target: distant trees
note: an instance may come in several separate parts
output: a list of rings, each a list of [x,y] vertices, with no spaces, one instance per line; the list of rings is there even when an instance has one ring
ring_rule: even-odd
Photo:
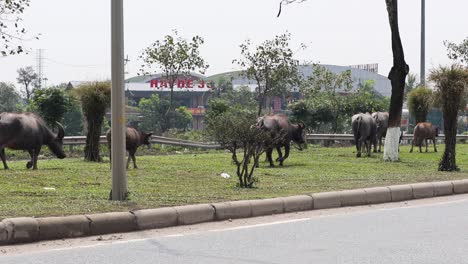
[[[430,109],[432,100],[433,100],[432,95],[432,90],[425,87],[421,86],[412,90],[408,94],[408,100],[407,102],[410,113],[415,116],[416,124],[420,122],[425,122],[427,116]]]
[[[81,102],[83,112],[86,122],[87,133],[86,138],[86,145],[84,150],[85,154],[85,160],[98,162],[102,161],[102,157],[100,155],[100,146],[99,142],[102,131],[103,123],[106,111],[110,106],[111,99],[110,98],[111,95],[110,82],[89,82],[78,87],[75,92]]]
[[[407,78],[405,84],[404,98],[407,99],[408,93],[412,91],[412,89],[417,87],[418,86],[417,79],[417,75],[413,73],[409,73],[407,76]]]
[[[390,97],[385,97],[380,94],[374,89],[375,81],[373,80],[367,80],[358,84],[358,89],[353,94],[349,95],[349,113],[363,113],[370,112],[368,113],[377,112],[387,112],[390,104]]]
[[[35,88],[35,84],[38,78],[37,74],[31,66],[26,66],[28,67],[18,69],[17,72],[18,73],[17,82],[23,86],[24,90],[24,94],[28,102],[30,101],[34,93]]]
[[[189,129],[191,127],[193,119],[192,113],[184,106],[180,106],[174,110],[174,117],[173,119],[175,123],[170,126],[177,129],[185,131]]]
[[[448,53],[448,57],[453,60],[458,61],[468,67],[468,38],[467,36],[460,44],[456,44],[452,42],[446,41],[444,41],[444,43],[447,48]]]
[[[14,85],[3,82],[0,82],[0,113],[3,112],[14,112],[20,110],[20,96],[16,90]]]
[[[24,48],[21,44],[21,40],[27,35],[27,30],[21,26],[22,21],[21,16],[26,8],[29,7],[30,0],[6,0],[4,1],[0,1],[0,54],[3,56],[18,54],[24,52]]]
[[[69,101],[68,102],[68,108],[67,112],[63,115],[63,122],[62,124],[64,128],[66,136],[75,136],[83,134],[83,116],[80,102],[74,95],[73,97],[71,92],[67,91]]]
[[[255,94],[251,92],[250,88],[246,86],[241,86],[223,93],[218,97],[213,98],[209,101],[218,99],[226,101],[230,106],[240,106],[244,108],[244,109],[255,110],[257,105],[257,102],[255,98]]]
[[[166,125],[164,122],[164,116],[169,105],[169,100],[161,98],[157,94],[153,94],[148,98],[142,98],[139,103],[138,108],[142,116],[139,126],[142,130],[147,131],[151,131],[155,133],[155,134],[159,134],[163,132]],[[191,113],[186,107],[182,106],[177,106],[177,108],[168,115],[169,123],[167,124],[168,128],[174,128],[182,130],[186,130],[190,128],[193,118]]]
[[[260,116],[267,96],[280,95],[284,94],[289,87],[298,85],[301,79],[298,69],[300,63],[293,58],[293,53],[289,46],[290,32],[276,36],[274,39],[265,41],[252,50],[252,43],[248,40],[240,45],[241,51],[241,58],[232,61],[243,68],[243,75],[256,81],[257,87],[256,91],[258,106],[257,116]]]
[[[178,32],[174,30],[172,35],[166,35],[163,40],[158,40],[145,49],[140,56],[143,62],[140,72],[146,75],[159,71],[163,73],[163,77],[165,81],[165,86],[170,89],[170,93],[169,104],[163,116],[164,122],[161,128],[163,132],[170,128],[170,114],[173,110],[174,105],[173,100],[174,87],[178,78],[183,75],[187,75],[193,71],[198,71],[203,74],[209,66],[202,57],[199,51],[200,47],[204,42],[203,38],[199,36],[194,36],[190,42],[178,36]]]
[[[317,133],[340,133],[348,131],[351,116],[355,113],[362,112],[366,112],[387,111],[389,104],[389,98],[384,97],[374,90],[374,81],[370,80],[360,83],[357,90],[351,92],[351,86],[349,72],[345,72],[338,74],[327,71],[326,74],[321,74],[322,76],[315,79],[315,84],[306,88],[307,92],[305,93],[306,97],[290,105],[289,108],[292,112],[294,119],[303,121],[308,129]],[[322,81],[327,78],[329,81]],[[321,87],[330,87],[326,88],[321,89]]]
[[[233,88],[232,79],[229,79],[223,76],[220,76],[216,81],[216,90],[218,98],[222,94],[227,93],[233,91]]]
[[[352,88],[351,70],[347,70],[340,73],[335,73],[319,65],[313,65],[313,72],[301,86],[301,90],[310,101],[316,101],[313,103],[309,102],[309,106],[317,106],[322,109],[325,105],[328,110],[328,114],[331,118],[330,122],[331,124],[331,132],[336,133],[343,128],[338,127],[342,124],[347,117],[347,112],[345,108],[347,104],[348,97],[342,95],[348,94]],[[320,97],[321,102],[317,102],[318,97]]]
[[[161,133],[164,121],[163,117],[166,110],[168,106],[168,102],[163,102],[157,94],[153,94],[148,98],[142,98],[139,103],[138,107],[142,117],[141,121],[139,125],[140,128],[145,131],[151,131],[156,134]]]

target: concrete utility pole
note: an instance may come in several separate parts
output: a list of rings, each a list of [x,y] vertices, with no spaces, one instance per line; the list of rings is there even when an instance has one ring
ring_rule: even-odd
[[[111,120],[112,148],[111,154],[112,156],[112,192],[111,199],[122,201],[127,198],[127,184],[125,162],[125,127],[124,90],[124,45],[123,22],[123,0],[111,0],[111,63],[112,67],[111,80],[112,85],[111,96]]]
[[[423,87],[425,84],[425,0],[421,0],[421,58],[420,65],[421,63],[420,70],[420,82]]]

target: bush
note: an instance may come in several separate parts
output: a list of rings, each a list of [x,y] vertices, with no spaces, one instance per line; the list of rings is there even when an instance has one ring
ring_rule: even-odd
[[[215,107],[214,110],[210,108],[207,114],[208,118],[206,120],[207,125],[206,130],[207,135],[215,141],[219,143],[223,148],[229,150],[232,156],[232,160],[237,167],[236,171],[239,181],[240,188],[252,188],[258,180],[253,176],[254,170],[258,162],[260,156],[264,151],[266,142],[269,138],[267,133],[254,126],[256,119],[256,112],[234,107],[225,109],[225,111],[219,111],[220,109]],[[213,105],[219,106],[223,106],[222,102],[217,102]],[[241,151],[242,155],[238,156],[238,151]]]
[[[412,90],[412,91],[408,93],[408,102],[407,100],[409,110],[411,114],[415,116],[416,124],[421,122],[425,122],[432,102],[432,90],[428,88],[422,86]]]

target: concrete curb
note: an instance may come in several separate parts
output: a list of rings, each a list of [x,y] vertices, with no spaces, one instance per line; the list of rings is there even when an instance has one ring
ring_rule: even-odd
[[[248,200],[207,204],[202,204],[133,211],[129,212],[119,212],[59,217],[34,218],[30,217],[11,218],[0,221],[0,245],[33,242],[43,240],[58,239],[134,231],[200,223],[204,222],[234,219],[318,209],[323,209],[401,201],[457,194],[468,193],[468,179],[438,182],[430,182],[359,189],[311,194],[259,200]]]

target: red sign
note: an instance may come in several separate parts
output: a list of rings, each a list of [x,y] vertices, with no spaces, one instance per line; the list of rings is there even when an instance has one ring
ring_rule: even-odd
[[[170,80],[168,81],[164,79],[154,79],[150,81],[150,87],[153,88],[157,89],[162,88],[168,88],[172,87],[181,89],[186,88],[186,89],[195,88],[205,88],[210,89],[214,88],[213,86],[213,82],[201,80],[194,82],[194,80],[190,79],[182,79]]]
[[[204,115],[206,110],[205,108],[188,108],[186,109],[192,113],[192,115]]]

